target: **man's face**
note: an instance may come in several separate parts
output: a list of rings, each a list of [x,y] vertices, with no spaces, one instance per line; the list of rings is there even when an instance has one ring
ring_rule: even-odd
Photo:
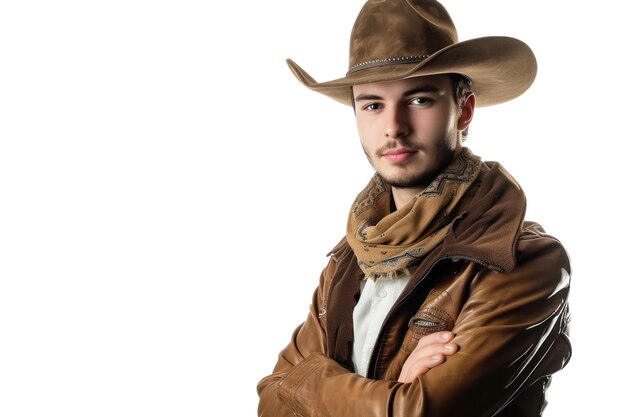
[[[468,126],[473,112],[473,99],[471,100],[469,113],[456,103],[451,78],[446,75],[436,75],[389,82],[353,86],[357,126],[363,147],[370,162],[380,176],[394,188],[419,188],[427,186],[448,164],[454,155],[461,147],[460,132]]]

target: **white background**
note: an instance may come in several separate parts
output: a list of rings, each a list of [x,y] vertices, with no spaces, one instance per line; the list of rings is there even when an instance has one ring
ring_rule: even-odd
[[[304,88],[293,78],[283,60],[290,56],[320,81],[338,78],[346,71],[349,31],[362,2],[354,0],[209,2],[205,1],[18,1],[0,2],[0,416],[256,416],[256,382],[272,370],[278,353],[305,315],[327,252],[341,237],[350,203],[372,175],[357,138],[351,109]],[[536,82],[521,99],[476,111],[467,145],[485,160],[499,160],[519,181],[528,195],[528,218],[539,222],[565,244],[572,258],[573,274],[571,298],[573,355],[570,365],[553,379],[546,416],[584,415],[623,416],[621,390],[608,379],[626,372],[622,359],[624,290],[622,189],[624,100],[621,56],[626,32],[616,2],[449,0],[445,3],[462,39],[492,35],[515,36],[531,45],[540,63]]]

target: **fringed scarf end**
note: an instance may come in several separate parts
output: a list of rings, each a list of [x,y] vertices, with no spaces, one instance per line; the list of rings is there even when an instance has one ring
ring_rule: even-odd
[[[383,272],[379,272],[365,273],[364,279],[372,279],[373,281],[382,280],[390,280],[412,275],[408,267],[399,269],[391,271]]]

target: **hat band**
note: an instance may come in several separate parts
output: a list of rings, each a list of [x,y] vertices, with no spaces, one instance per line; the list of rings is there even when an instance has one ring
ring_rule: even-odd
[[[361,70],[373,67],[380,66],[400,64],[417,63],[421,62],[430,56],[427,54],[420,55],[416,55],[384,58],[373,60],[365,61],[352,66],[346,74],[348,76],[353,74]]]

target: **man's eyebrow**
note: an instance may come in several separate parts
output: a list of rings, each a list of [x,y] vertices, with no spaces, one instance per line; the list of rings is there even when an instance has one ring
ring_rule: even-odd
[[[405,97],[419,93],[429,92],[432,93],[439,92],[442,90],[441,89],[435,86],[429,85],[423,85],[425,86],[420,86],[413,89],[409,90],[404,93],[403,92],[403,97]]]
[[[434,86],[428,85],[419,86],[403,93],[402,96],[405,97],[413,95],[417,93],[431,92],[439,92],[440,88]],[[383,100],[383,98],[379,96],[371,94],[361,94],[355,97],[355,101],[374,100]]]
[[[360,94],[359,96],[355,97],[355,101],[376,100],[382,100],[382,97],[376,95],[366,94]]]

